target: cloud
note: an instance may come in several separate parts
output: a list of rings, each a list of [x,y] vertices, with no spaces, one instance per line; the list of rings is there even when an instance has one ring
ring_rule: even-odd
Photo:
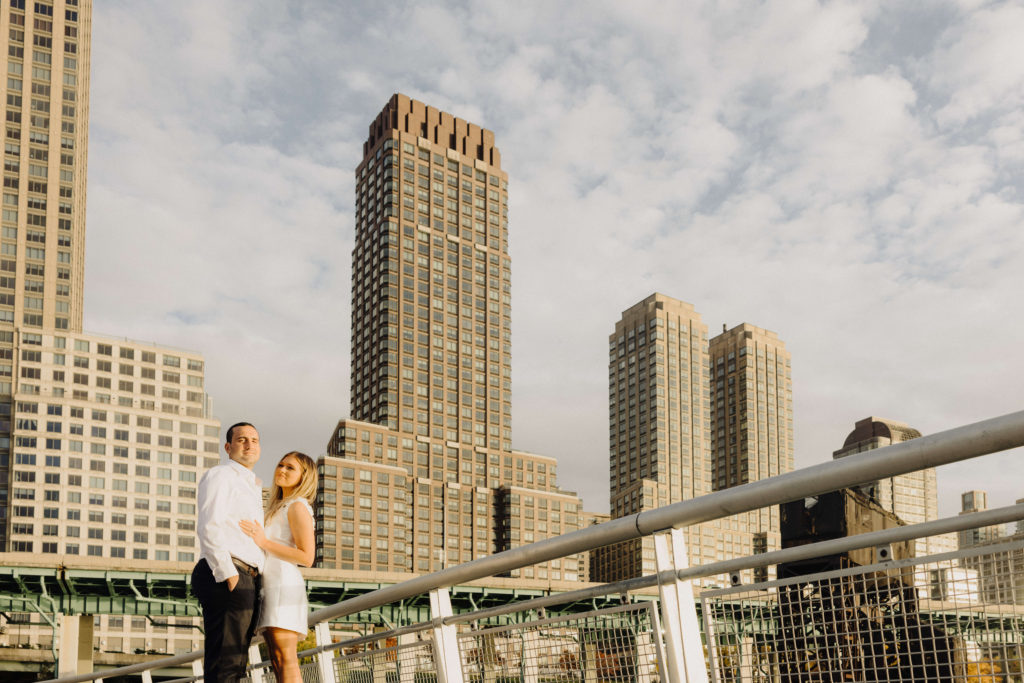
[[[937,112],[937,122],[946,127],[964,125],[979,117],[992,117],[1019,110],[1024,101],[1024,46],[1016,38],[1024,29],[1024,8],[1016,3],[995,3],[990,6],[964,13],[962,20],[947,31],[930,61],[928,84],[947,99]]]
[[[369,123],[397,90],[493,130],[510,178],[510,234],[513,263],[513,445],[559,457],[561,486],[582,492],[589,509],[607,504],[607,338],[622,310],[656,290],[694,303],[712,332],[745,321],[777,331],[792,353],[798,467],[828,459],[858,419],[874,414],[907,422],[928,433],[1019,408],[1021,323],[1022,217],[1021,8],[1012,3],[896,7],[865,2],[693,3],[328,3],[221,2],[141,5],[123,0],[94,8],[86,328],[197,349],[207,356],[208,386],[222,421],[245,415],[264,428],[267,460],[289,448],[320,454],[336,420],[348,414],[349,313],[353,178]],[[988,488],[995,504],[1018,495],[988,466],[940,472],[943,511],[955,512],[962,488]]]

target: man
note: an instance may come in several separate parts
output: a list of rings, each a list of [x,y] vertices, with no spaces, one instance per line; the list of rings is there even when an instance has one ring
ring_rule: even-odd
[[[200,547],[200,559],[192,573],[192,590],[202,608],[205,635],[204,678],[206,683],[236,682],[245,676],[249,647],[258,617],[260,577],[264,563],[264,552],[239,527],[240,520],[263,520],[262,490],[252,470],[260,456],[259,434],[251,423],[241,422],[228,428],[225,449],[230,460],[209,470],[201,479],[198,492],[198,535]]]

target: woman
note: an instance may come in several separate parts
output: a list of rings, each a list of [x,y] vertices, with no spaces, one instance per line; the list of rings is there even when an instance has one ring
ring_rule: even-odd
[[[315,463],[305,454],[293,451],[285,455],[276,466],[268,507],[265,514],[266,532],[256,520],[239,522],[241,527],[267,554],[263,577],[261,615],[257,626],[268,645],[272,666],[279,683],[297,683],[301,681],[296,651],[298,639],[306,636],[308,611],[304,580],[297,565],[310,567],[314,558],[314,523],[311,505],[316,495],[318,478]]]

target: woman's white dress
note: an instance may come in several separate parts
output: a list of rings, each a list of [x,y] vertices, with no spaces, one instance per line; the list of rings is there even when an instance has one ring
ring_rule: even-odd
[[[273,627],[294,631],[304,636],[307,632],[308,606],[306,596],[305,582],[296,564],[282,559],[268,552],[262,577],[262,599],[261,612],[257,630]],[[309,504],[303,499],[293,499],[278,510],[266,526],[265,533],[267,538],[292,547],[296,547],[289,524],[287,510],[293,504],[298,503],[305,506],[312,516],[313,512]]]

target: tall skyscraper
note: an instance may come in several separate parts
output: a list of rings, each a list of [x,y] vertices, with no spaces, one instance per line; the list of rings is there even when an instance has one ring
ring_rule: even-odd
[[[2,219],[0,230],[0,516],[0,548],[7,548],[10,538],[10,520],[7,508],[11,498],[13,424],[17,424],[13,394],[23,371],[31,381],[39,370],[18,365],[20,349],[25,348],[30,359],[37,354],[21,340],[22,334],[41,339],[44,331],[81,331],[82,320],[91,4],[91,0],[46,2],[14,0],[0,14],[0,28],[6,48],[1,58],[7,76],[4,85],[5,143]]]
[[[1024,570],[1024,550],[1010,546],[1010,550],[993,550],[984,554],[964,557],[960,560],[961,567],[976,573],[982,596],[991,602],[1018,605],[1024,602],[1024,585],[1017,579]],[[991,547],[1018,542],[1024,538],[1019,521],[1011,534],[1002,524],[958,531],[958,543],[961,550],[987,546]],[[972,490],[961,494],[961,515],[988,510],[986,491]]]
[[[793,418],[790,355],[776,333],[744,323],[711,339],[709,349],[712,374],[710,384],[712,408],[712,446],[714,454],[714,485],[717,490],[777,475],[793,470]]]
[[[82,325],[89,80],[90,74],[91,0],[37,1],[12,0],[0,17],[0,25],[7,47],[2,58],[7,76],[4,88],[5,134],[5,157],[0,264],[0,325],[11,328],[80,330]]]
[[[928,468],[923,470],[867,483],[857,488],[909,525],[938,519],[937,489],[935,468]],[[910,440],[921,436],[921,432],[902,422],[876,417],[868,417],[856,422],[854,428],[847,437],[842,448],[833,452],[834,459]],[[915,556],[920,557],[956,549],[957,542],[953,533],[939,536],[919,539],[915,542]]]
[[[401,95],[395,95],[371,125],[362,162],[356,170],[356,231],[353,258],[351,418],[380,424],[404,433],[500,451],[511,449],[511,263],[508,252],[507,181],[492,132]]]
[[[657,507],[703,495],[712,491],[712,465],[709,436],[709,413],[707,328],[691,304],[655,293],[623,312],[609,340],[610,472],[610,510],[613,518],[645,510],[643,488],[650,485],[652,495],[645,507]]]
[[[709,351],[712,374],[710,381],[714,489],[723,489],[792,471],[794,464],[794,443],[791,365],[790,355],[777,333],[744,323],[715,336],[710,340]],[[779,507],[772,506],[747,515],[757,517],[748,524],[748,530],[755,534],[756,551],[761,552],[780,547]],[[763,571],[758,578],[767,578]]]
[[[613,519],[707,494],[713,490],[792,470],[791,421],[788,356],[775,334],[744,324],[708,342],[707,328],[691,304],[656,293],[624,311],[609,339],[610,508]],[[690,559],[697,564],[778,548],[778,510],[760,510],[688,528],[686,534]],[[653,541],[643,539],[596,551],[591,557],[595,580],[610,581],[654,573]],[[768,410],[766,367],[770,348],[772,407]]]
[[[964,549],[980,545],[989,544],[1002,538],[1001,528],[997,525],[965,530],[958,532],[958,547]],[[987,492],[979,490],[973,490],[962,493],[961,498],[961,515],[988,510],[987,499]]]
[[[655,293],[624,311],[609,339],[609,368],[610,514],[613,519],[704,495],[712,490],[712,464],[708,434],[710,428],[709,415],[707,328],[691,304]],[[593,552],[591,558],[594,580],[609,581],[645,575],[655,571],[652,539],[643,538]]]
[[[351,419],[341,420],[331,436],[322,468],[317,562],[322,566],[369,571],[430,571],[580,527],[579,498],[556,487],[554,458],[511,450],[511,263],[508,253],[508,184],[492,132],[396,93],[371,124],[356,177],[356,209],[352,297]],[[583,558],[565,558],[560,562],[522,570],[524,576],[578,579]]]

